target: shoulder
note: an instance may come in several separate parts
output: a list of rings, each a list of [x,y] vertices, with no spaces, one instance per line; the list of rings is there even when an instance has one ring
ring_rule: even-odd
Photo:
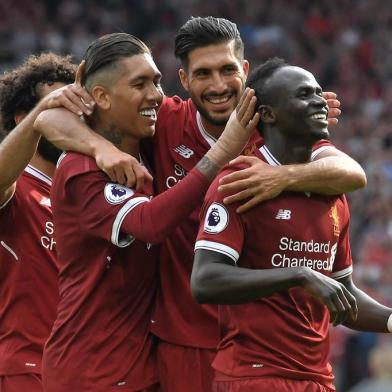
[[[95,160],[88,156],[74,152],[68,152],[63,154],[58,161],[56,171],[56,176],[63,173],[63,176],[72,177],[81,174],[91,172],[99,172],[100,170],[96,164]]]

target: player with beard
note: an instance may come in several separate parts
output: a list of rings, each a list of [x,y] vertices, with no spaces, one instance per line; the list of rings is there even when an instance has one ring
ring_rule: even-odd
[[[342,323],[352,329],[376,332],[392,332],[392,310],[376,302],[356,287],[351,278],[353,269],[349,240],[349,212],[345,195],[331,196],[286,191],[242,214],[236,213],[236,204],[224,206],[223,197],[219,190],[219,178],[237,169],[230,168],[222,171],[207,193],[201,214],[201,224],[196,244],[192,281],[193,294],[200,303],[229,304],[219,306],[221,339],[213,366],[216,371],[215,391],[224,392],[278,391],[282,392],[297,391],[322,392],[335,391],[329,358],[329,321],[336,325]],[[281,59],[272,59],[257,68],[247,81],[247,85],[254,89],[259,103],[258,109],[261,119],[258,128],[266,143],[254,152],[256,158],[272,166],[302,164],[310,161],[316,142],[328,138],[327,106],[320,87],[312,74],[301,68],[287,65]]]
[[[53,221],[49,196],[51,180],[60,151],[42,137],[37,146],[39,135],[33,131],[33,124],[38,113],[48,108],[64,105],[73,110],[73,105],[63,95],[50,92],[74,81],[76,66],[70,62],[70,57],[62,57],[51,54],[45,54],[38,57],[32,56],[21,66],[0,78],[0,107],[3,126],[7,135],[0,145],[0,319],[0,392],[41,391],[41,364],[43,348],[55,318],[58,299],[57,270],[55,263],[56,247],[53,238]]]
[[[240,153],[257,123],[254,92],[246,90],[217,143],[202,158],[178,186],[152,199],[152,183],[140,191],[110,182],[106,174],[99,169],[94,159],[86,155],[68,152],[59,160],[53,182],[51,196],[58,253],[60,299],[57,316],[43,354],[43,387],[49,392],[105,392],[121,390],[128,391],[156,391],[157,381],[154,341],[149,330],[158,277],[158,247],[153,245],[160,241],[201,202],[210,182],[223,165]],[[141,140],[154,136],[157,111],[161,104],[163,95],[160,84],[161,76],[146,45],[134,36],[122,32],[106,35],[92,42],[85,53],[85,64],[80,68],[83,84],[96,102],[94,111],[88,121],[96,132],[123,151],[142,161]],[[37,120],[45,116],[45,112],[40,114]]]
[[[178,184],[206,152],[215,144],[240,96],[248,73],[249,65],[244,58],[243,44],[236,25],[226,19],[210,17],[189,19],[180,29],[176,38],[175,52],[182,65],[179,74],[184,87],[192,98],[184,101],[178,97],[165,97],[158,114],[157,129],[154,139],[155,179],[158,192],[162,192]],[[161,286],[158,294],[156,310],[152,322],[151,329],[160,339],[158,350],[161,387],[162,391],[210,391],[213,374],[210,364],[219,340],[219,335],[216,305],[198,305],[192,297],[189,284],[193,261],[193,248],[199,225],[199,206],[170,236],[165,242],[161,252],[160,275]],[[339,194],[365,185],[366,179],[363,171],[357,163],[328,143],[319,143],[314,155],[315,161],[301,165],[272,167],[250,157],[240,158],[253,165],[243,171],[249,179],[240,178],[237,182],[224,185],[230,190],[246,185],[246,191],[240,191],[236,198],[249,198],[247,205],[273,197],[286,188],[296,191],[312,191],[329,194]],[[74,143],[73,150],[87,153],[79,143],[95,143],[94,133],[76,117],[57,108],[39,122],[40,130],[51,140],[66,138]],[[336,100],[330,99],[330,116],[339,114]],[[263,139],[256,133],[249,149],[254,149]],[[126,183],[127,177],[117,176],[119,183]]]

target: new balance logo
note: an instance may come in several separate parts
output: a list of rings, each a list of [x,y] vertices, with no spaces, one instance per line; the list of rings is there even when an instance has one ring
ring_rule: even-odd
[[[288,220],[291,219],[291,210],[289,210],[279,209],[279,210],[275,218],[276,219]]]
[[[194,153],[194,151],[193,151],[184,145],[181,145],[177,147],[173,150],[183,157],[187,159],[189,159]]]

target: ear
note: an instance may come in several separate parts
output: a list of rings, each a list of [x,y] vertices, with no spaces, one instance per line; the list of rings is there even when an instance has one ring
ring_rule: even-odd
[[[242,63],[243,70],[244,74],[244,79],[246,80],[248,76],[249,72],[249,67],[250,69],[249,63],[248,61],[244,59]]]
[[[270,124],[275,122],[276,121],[276,117],[274,111],[271,106],[267,105],[260,105],[257,110],[260,114],[260,118],[263,123],[265,123]]]
[[[186,91],[189,91],[189,82],[187,72],[182,68],[180,68],[178,72],[179,72],[179,77],[182,85]]]
[[[109,110],[111,107],[111,97],[109,92],[108,89],[102,86],[98,85],[97,85],[95,86],[94,86],[91,92],[92,97],[96,103],[97,107],[98,107],[103,110]]]
[[[27,115],[26,113],[19,113],[14,115],[14,120],[17,126]]]

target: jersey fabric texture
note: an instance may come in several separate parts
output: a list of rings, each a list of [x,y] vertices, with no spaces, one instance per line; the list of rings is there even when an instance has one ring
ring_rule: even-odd
[[[53,236],[54,230],[50,198],[51,178],[29,164],[17,181],[15,193],[0,209],[0,376],[15,375],[30,373],[40,374],[43,348],[44,344],[48,337],[55,318],[58,301],[58,287],[56,259],[56,248]]]
[[[91,158],[75,153],[69,153],[61,161],[56,171],[51,195],[52,199],[58,249],[60,300],[57,317],[50,337],[45,348],[43,363],[43,384],[46,390],[54,392],[85,391],[108,392],[121,390],[134,391],[152,387],[157,381],[157,376],[153,341],[148,332],[157,279],[157,247],[143,242],[121,232],[122,223],[129,212],[139,204],[148,201],[153,189],[145,189],[144,194],[113,183],[98,168]]]
[[[262,203],[244,214],[236,214],[236,205],[224,206],[222,195],[217,192],[219,178],[234,169],[223,171],[210,187],[201,214],[201,224],[195,249],[207,249],[227,255],[237,266],[254,269],[291,268],[306,266],[333,278],[342,278],[352,273],[352,263],[348,232],[349,222],[349,213],[345,196],[324,196],[307,193],[284,192],[277,197]],[[219,307],[219,318],[222,336],[213,367],[221,373],[235,377],[280,377],[313,381],[333,389],[332,369],[328,361],[329,347],[329,310],[323,305],[298,286],[245,304]],[[255,155],[271,165],[280,165],[264,145]]]

